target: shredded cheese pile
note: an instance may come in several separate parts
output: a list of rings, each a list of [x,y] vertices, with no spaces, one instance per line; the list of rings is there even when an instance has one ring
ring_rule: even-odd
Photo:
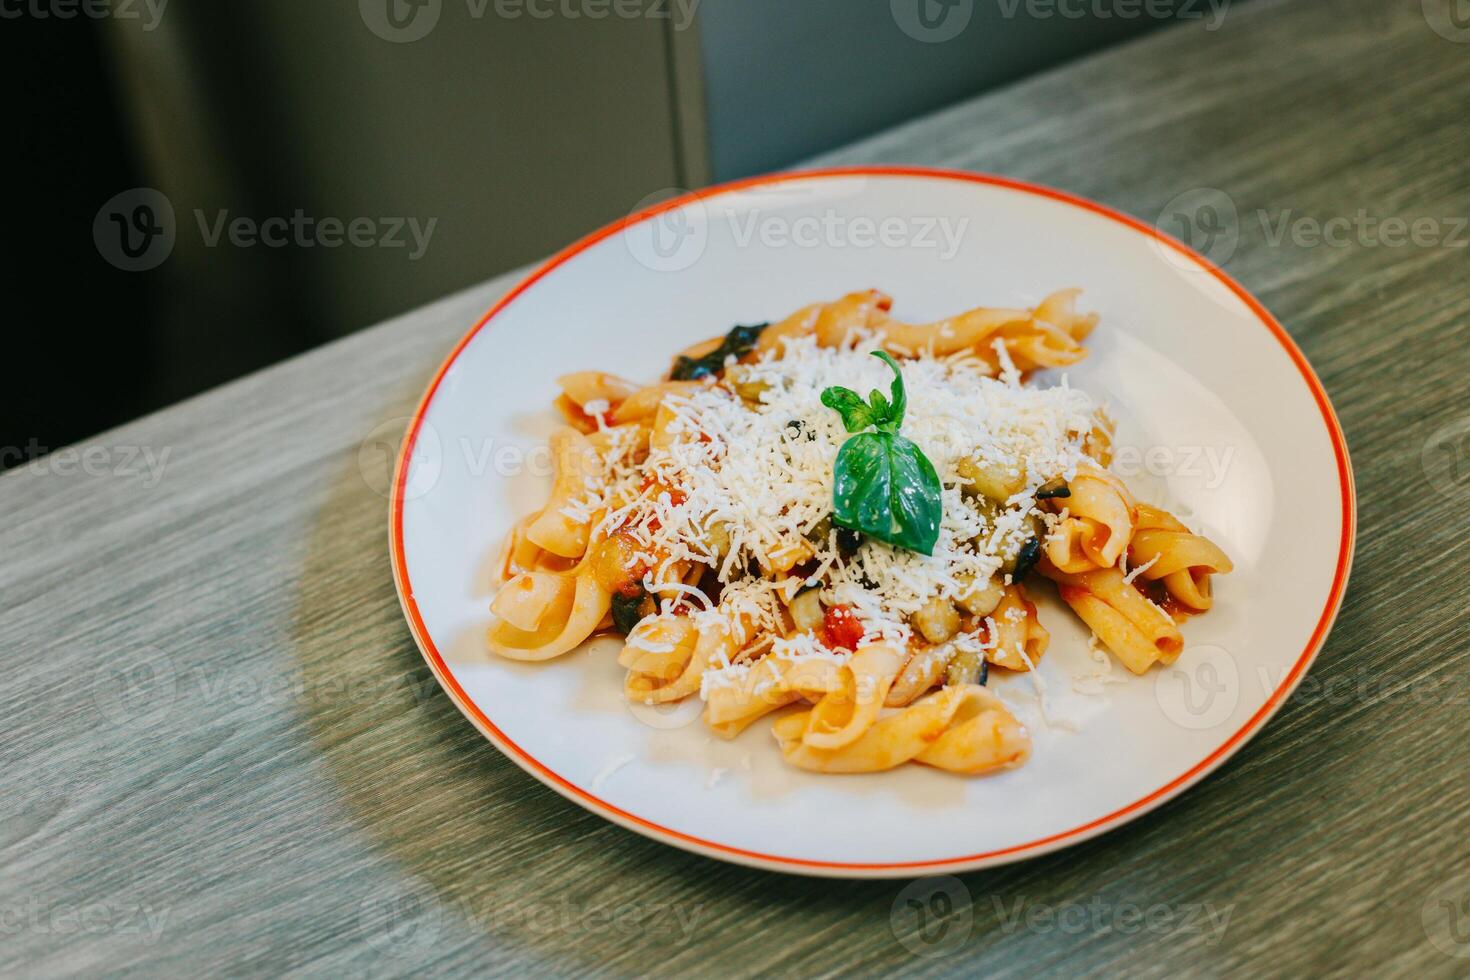
[[[1038,487],[1056,477],[1071,479],[1084,460],[1082,440],[1094,423],[1094,403],[1062,381],[1050,388],[1023,387],[1013,371],[996,380],[978,358],[920,356],[901,363],[909,403],[901,434],[917,443],[935,467],[943,488],[943,519],[932,557],[866,539],[852,555],[842,552],[836,527],[817,534],[832,510],[834,460],[847,437],[838,413],[821,404],[821,392],[830,385],[888,392],[892,371],[869,353],[880,338],[866,337],[845,348],[819,348],[813,338],[797,338],[753,365],[739,366],[739,391],[759,390],[758,401],[742,397],[726,382],[667,397],[663,404],[675,415],[641,464],[619,448],[604,458],[605,474],[593,496],[571,506],[581,514],[606,509],[603,526],[630,535],[650,568],[662,562],[692,562],[713,569],[721,587],[716,600],[693,586],[658,585],[664,611],[681,601],[694,609],[695,623],[725,624],[744,615],[760,635],[784,632],[779,608],[805,587],[819,587],[825,605],[849,605],[866,630],[864,639],[906,644],[913,634],[907,618],[935,596],[949,600],[998,574],[1004,558],[1025,543]],[[967,457],[1026,481],[1004,508],[988,507],[964,491],[958,464]],[[774,640],[773,651],[790,657],[830,655],[812,637]],[[706,686],[738,679],[745,667],[739,664],[706,673]]]

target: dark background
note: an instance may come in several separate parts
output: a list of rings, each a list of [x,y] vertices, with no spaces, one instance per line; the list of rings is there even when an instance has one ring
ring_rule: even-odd
[[[154,298],[149,277],[122,272],[103,260],[92,242],[91,226],[99,205],[119,190],[142,182],[103,63],[96,26],[88,21],[0,22],[0,89],[5,92],[8,137],[3,166],[11,203],[3,260],[7,285],[6,348],[11,352],[0,393],[0,446],[6,447],[7,466],[119,423],[159,405],[150,311]]]

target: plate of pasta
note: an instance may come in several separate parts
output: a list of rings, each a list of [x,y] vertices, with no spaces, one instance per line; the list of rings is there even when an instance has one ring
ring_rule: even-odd
[[[721,186],[644,209],[557,254],[501,300],[451,353],[415,411],[400,452],[389,514],[394,580],[413,635],[444,691],[483,734],[526,771],[576,803],[636,832],[708,856],[781,871],[836,876],[903,876],[978,868],[1048,852],[1114,828],[1173,798],[1215,769],[1257,732],[1301,680],[1329,631],[1346,586],[1356,521],[1347,446],[1322,385],[1282,326],[1225,273],[1155,229],[1078,197],[1001,178],[907,167],[788,173]]]

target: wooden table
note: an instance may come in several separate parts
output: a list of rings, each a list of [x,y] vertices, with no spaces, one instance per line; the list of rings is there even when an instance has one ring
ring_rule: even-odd
[[[1306,685],[1259,737],[1202,786],[1121,830],[1052,856],[964,878],[952,928],[930,944],[894,919],[904,882],[836,883],[755,872],[687,855],[604,823],[540,786],[483,740],[438,690],[402,623],[386,557],[386,457],[418,392],[450,345],[513,278],[489,283],[125,427],[0,478],[0,629],[7,661],[0,687],[0,972],[413,974],[429,969],[504,974],[963,972],[1004,975],[1307,973],[1465,975],[1470,932],[1470,674],[1466,518],[1470,454],[1470,277],[1469,46],[1439,35],[1413,2],[1261,1],[1231,11],[1217,32],[1191,22],[898,129],[821,161],[922,163],[1016,175],[1087,195],[1152,221],[1185,202],[1230,200],[1239,238],[1225,266],[1277,314],[1305,349],[1335,400],[1354,455],[1361,505],[1357,567],[1339,623]],[[1383,219],[1430,219],[1419,241],[1400,242]],[[1314,222],[1333,238],[1313,244]]]

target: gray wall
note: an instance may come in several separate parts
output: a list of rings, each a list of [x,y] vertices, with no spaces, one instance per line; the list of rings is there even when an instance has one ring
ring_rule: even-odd
[[[149,272],[167,298],[165,372],[182,383],[175,396],[227,378],[281,350],[314,346],[546,255],[593,228],[621,216],[652,191],[689,182],[679,169],[666,26],[649,18],[500,17],[494,3],[441,0],[432,30],[416,40],[396,42],[371,29],[361,11],[382,11],[389,0],[256,0],[244,5],[176,1],[150,32],[121,21],[111,24],[120,89],[130,109],[148,183],[170,198],[177,218],[177,241],[168,262]],[[265,220],[299,210],[314,218],[414,218],[435,228],[422,256],[400,247],[236,247],[223,240],[210,246],[197,227],[196,211]]]
[[[699,7],[712,175],[722,180],[776,168],[1096,48],[1141,33],[1163,22],[1143,15],[1132,17],[1063,16],[1061,6],[1012,0],[704,0]],[[916,16],[919,4],[927,4],[935,29],[925,30]],[[1063,2],[1068,14],[1092,10],[1093,3]],[[1208,15],[1208,3],[1196,0],[1192,9]],[[1108,4],[1102,9],[1126,8],[1126,4]],[[955,34],[969,12],[969,22]]]

